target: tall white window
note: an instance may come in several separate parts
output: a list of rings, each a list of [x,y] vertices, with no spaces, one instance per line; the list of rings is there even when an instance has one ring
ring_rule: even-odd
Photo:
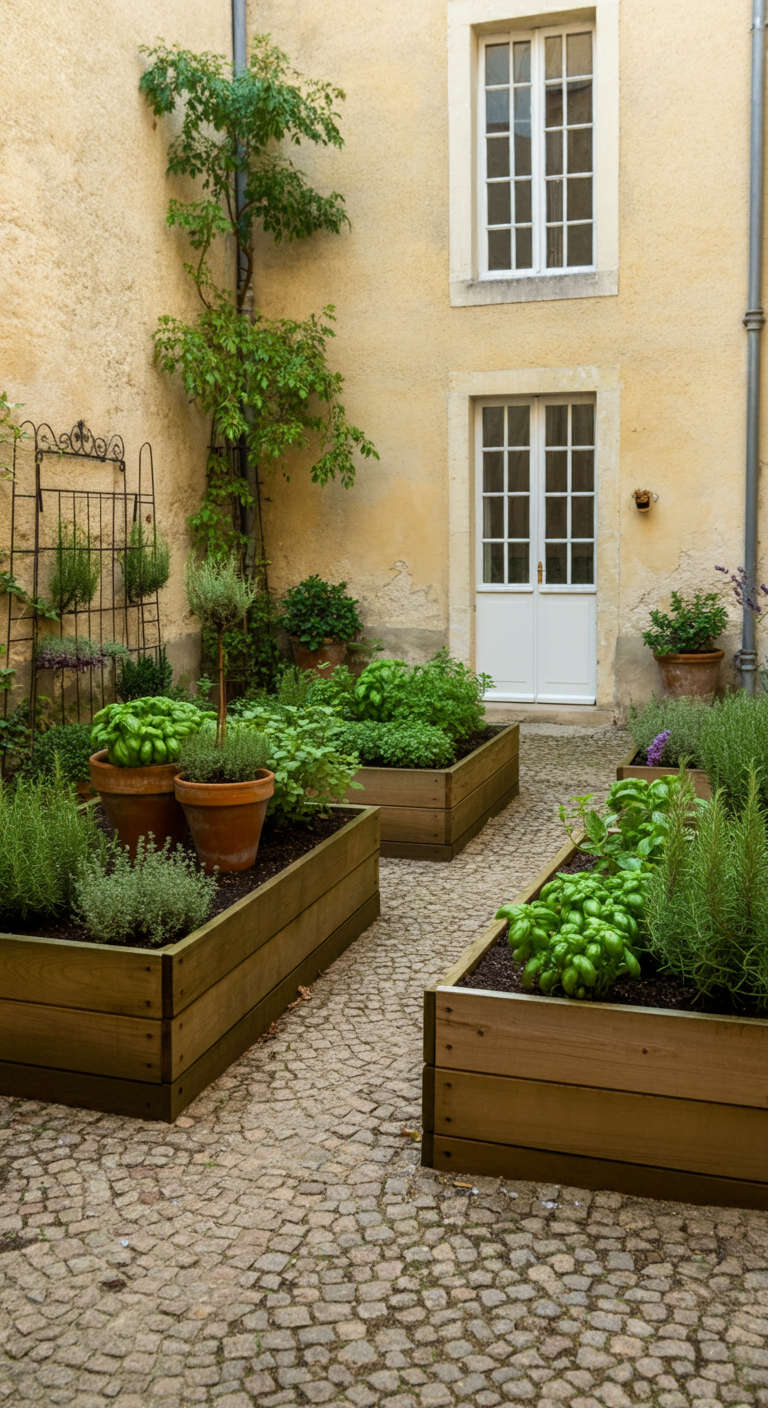
[[[510,32],[486,37],[480,42],[479,112],[479,242],[481,278],[591,270],[595,267],[594,148],[593,137],[594,33],[584,22],[565,27]]]

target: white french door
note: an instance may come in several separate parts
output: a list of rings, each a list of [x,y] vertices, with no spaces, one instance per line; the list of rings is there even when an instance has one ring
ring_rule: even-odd
[[[489,399],[478,404],[476,422],[476,669],[490,674],[495,682],[485,697],[489,700],[589,704],[596,700],[596,471],[595,402],[589,396]]]

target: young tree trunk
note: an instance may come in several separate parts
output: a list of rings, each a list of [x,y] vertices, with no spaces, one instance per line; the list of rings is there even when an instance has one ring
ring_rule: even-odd
[[[223,745],[226,733],[226,701],[224,667],[223,632],[219,630],[218,635],[218,698],[217,721],[217,740],[219,745]]]

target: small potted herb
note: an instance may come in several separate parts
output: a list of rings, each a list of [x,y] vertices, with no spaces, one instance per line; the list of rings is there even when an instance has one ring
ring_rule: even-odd
[[[141,520],[137,519],[132,525],[126,546],[121,557],[125,595],[128,602],[136,602],[153,595],[167,584],[170,573],[170,554],[167,540],[158,534],[156,524],[152,526],[151,534],[147,533]]]
[[[313,574],[289,590],[283,599],[279,622],[289,635],[295,663],[302,669],[326,669],[345,663],[348,645],[361,633],[362,623],[357,608],[358,603],[346,591],[346,582],[330,583]]]
[[[673,591],[669,613],[656,609],[650,612],[651,627],[643,633],[644,643],[652,650],[659,665],[667,694],[675,698],[686,696],[713,697],[718,683],[720,666],[724,652],[715,648],[715,642],[725,629],[728,621],[727,611],[717,593],[696,593],[693,598],[687,599]]]
[[[60,614],[88,606],[97,590],[100,578],[100,564],[98,550],[93,547],[90,536],[75,525],[70,528],[60,523],[58,529],[54,573],[50,588],[50,595]]]
[[[274,792],[274,774],[266,767],[270,749],[264,734],[245,724],[232,724],[221,740],[211,723],[183,742],[180,758],[180,771],[175,780],[176,797],[182,806],[201,863],[206,870],[238,871],[250,868],[255,861],[268,802]]]

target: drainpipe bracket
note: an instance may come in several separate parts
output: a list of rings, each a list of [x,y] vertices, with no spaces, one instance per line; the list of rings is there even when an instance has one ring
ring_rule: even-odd
[[[743,323],[748,331],[760,331],[765,322],[765,315],[762,307],[748,309],[743,318]]]

